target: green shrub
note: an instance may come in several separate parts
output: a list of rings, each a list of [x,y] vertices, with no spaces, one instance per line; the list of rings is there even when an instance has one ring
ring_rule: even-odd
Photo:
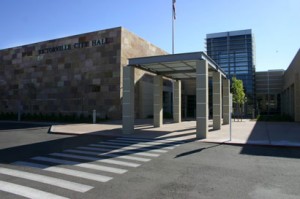
[[[164,112],[163,114],[163,118],[168,119],[172,119],[173,117],[173,115],[172,114],[168,112]]]
[[[18,118],[18,114],[17,113],[9,112],[2,113],[4,112],[0,113],[0,119],[3,120],[17,120]]]

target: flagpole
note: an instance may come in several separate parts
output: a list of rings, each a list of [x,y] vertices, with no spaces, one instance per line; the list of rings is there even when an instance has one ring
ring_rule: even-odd
[[[174,30],[175,22],[174,24],[175,14],[175,4],[174,6],[175,0],[171,0],[172,2],[172,54],[174,54]]]

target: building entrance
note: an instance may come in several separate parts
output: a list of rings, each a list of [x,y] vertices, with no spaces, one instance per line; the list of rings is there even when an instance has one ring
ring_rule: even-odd
[[[196,96],[194,95],[188,95],[187,98],[187,115],[185,115],[189,118],[195,118],[196,116]]]

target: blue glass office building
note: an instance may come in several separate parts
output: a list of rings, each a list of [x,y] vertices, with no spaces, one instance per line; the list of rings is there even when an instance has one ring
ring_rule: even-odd
[[[255,105],[255,51],[254,38],[251,29],[246,29],[248,30],[243,30],[226,32],[207,34],[206,39],[207,54],[228,74],[230,78],[235,77],[242,80],[244,85],[245,92],[247,97],[247,102],[245,108],[245,115],[251,115],[253,110],[256,106]]]

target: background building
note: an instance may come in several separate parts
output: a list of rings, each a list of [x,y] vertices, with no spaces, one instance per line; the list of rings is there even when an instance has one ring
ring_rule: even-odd
[[[243,82],[247,100],[245,108],[245,114],[252,115],[253,108],[255,108],[255,53],[254,38],[251,30],[249,29],[247,30],[243,30],[226,32],[207,34],[206,39],[206,43],[207,53],[226,73],[230,78],[235,77],[242,80]]]
[[[258,114],[266,115],[275,114],[280,114],[281,110],[281,95],[283,84],[283,80],[284,70],[267,70],[269,71],[264,71],[256,72],[256,92],[257,108]]]
[[[128,58],[167,54],[166,52],[148,42],[123,28],[120,27],[111,29],[99,31],[46,41],[2,50],[0,50],[0,112],[12,112],[16,113],[20,110],[24,113],[63,114],[90,114],[92,110],[96,109],[99,117],[106,118],[117,119],[121,119],[122,84],[122,74],[123,66],[127,65]],[[136,80],[136,117],[147,117],[153,114],[152,76],[145,72],[137,69],[135,70]],[[166,81],[164,93],[166,103],[170,99],[171,93],[171,84]]]
[[[281,108],[282,112],[282,113],[288,115],[294,119],[294,121],[300,122],[300,48],[289,66],[285,72],[283,78],[282,102],[282,104]]]

